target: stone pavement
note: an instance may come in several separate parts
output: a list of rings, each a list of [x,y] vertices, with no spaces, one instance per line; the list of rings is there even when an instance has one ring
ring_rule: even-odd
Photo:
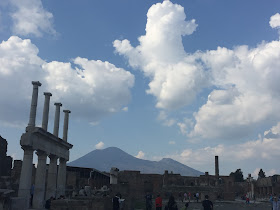
[[[216,201],[218,202],[213,202],[214,206],[214,210],[256,210],[271,210],[271,204],[268,202],[259,202],[247,204],[245,202],[233,201],[232,202],[228,201],[220,202]],[[189,205],[188,210],[202,210],[203,208],[201,202],[197,203],[195,202],[191,202]],[[184,206],[184,203],[180,202],[177,201],[178,206],[179,210]]]

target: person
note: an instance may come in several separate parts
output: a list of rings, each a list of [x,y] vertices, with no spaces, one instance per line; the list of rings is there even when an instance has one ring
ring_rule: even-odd
[[[191,192],[188,193],[188,199],[190,203],[191,196]]]
[[[246,196],[246,203],[249,204],[250,202],[249,196]]]
[[[119,210],[120,206],[119,205],[119,199],[120,199],[117,193],[113,199],[112,198],[113,206],[113,210]]]
[[[196,200],[198,204],[199,197],[199,193],[197,191],[195,198],[196,196]]]
[[[156,210],[162,210],[162,197],[161,199],[160,194],[158,194],[156,200],[155,199]]]
[[[177,203],[176,205],[175,199],[173,195],[171,195],[168,202],[167,207],[166,205],[165,210],[178,210]]]
[[[187,198],[187,193],[185,191],[184,195],[184,199],[186,202]]]
[[[152,195],[148,193],[147,193],[145,197],[146,201],[146,210],[151,210],[152,208]]]
[[[51,207],[51,202],[54,198],[52,195],[47,201],[46,199],[45,207],[46,209],[50,209]]]
[[[33,202],[34,190],[34,184],[32,184],[30,191],[30,206],[32,207],[33,206]]]
[[[272,206],[272,210],[280,210],[280,200],[276,198],[278,197],[274,196],[273,199]]]
[[[204,209],[205,210],[213,210],[213,203],[209,200],[209,196],[207,195],[205,195],[205,199],[202,203],[202,205]]]
[[[180,199],[183,203],[183,198],[184,200],[182,192],[179,192],[179,201]]]

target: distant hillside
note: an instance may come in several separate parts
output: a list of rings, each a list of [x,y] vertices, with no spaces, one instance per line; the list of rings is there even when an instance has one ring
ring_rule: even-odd
[[[111,147],[101,150],[95,150],[73,161],[68,164],[70,166],[83,167],[94,168],[101,171],[105,171],[109,172],[112,167],[116,167],[122,170],[134,170],[141,171],[141,173],[146,173],[163,174],[165,170],[172,171],[174,173],[178,173],[185,176],[199,176],[203,173],[187,166],[169,158],[164,158],[159,161],[152,161],[140,159],[128,154],[120,149],[115,147]]]

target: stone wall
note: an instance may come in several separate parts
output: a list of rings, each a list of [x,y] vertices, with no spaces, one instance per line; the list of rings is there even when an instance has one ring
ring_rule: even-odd
[[[53,210],[78,210],[76,209],[83,210],[111,210],[112,208],[112,202],[111,198],[105,197],[103,198],[88,198],[72,199],[70,200],[66,199],[60,200],[56,200],[52,201],[51,208]]]
[[[9,156],[7,156],[7,147],[8,143],[7,143],[6,139],[5,139],[0,136],[0,176],[10,176],[11,174],[12,162],[12,158]]]

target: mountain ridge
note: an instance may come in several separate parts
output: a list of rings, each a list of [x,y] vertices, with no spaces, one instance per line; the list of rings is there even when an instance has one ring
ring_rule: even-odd
[[[177,173],[186,176],[198,176],[204,174],[197,170],[183,164],[170,158],[164,158],[159,161],[153,161],[140,159],[133,156],[116,147],[109,147],[104,149],[98,149],[94,150],[79,158],[69,163],[68,162],[68,166],[94,168],[100,171],[110,171],[111,167],[116,167],[122,170],[136,170],[142,173],[163,174],[165,170],[172,171],[173,173]]]

